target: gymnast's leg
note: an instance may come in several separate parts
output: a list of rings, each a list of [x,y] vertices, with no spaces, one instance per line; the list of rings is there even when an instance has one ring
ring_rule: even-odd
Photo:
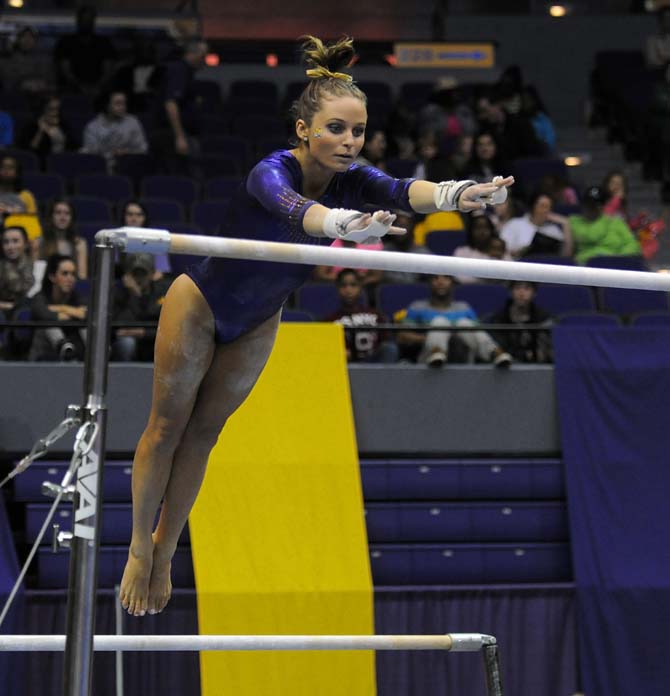
[[[152,534],[155,517],[171,476],[174,455],[191,416],[201,381],[209,368],[215,351],[214,332],[214,321],[210,308],[197,287],[188,276],[182,275],[173,282],[163,304],[156,338],[152,406],[147,426],[138,444],[134,459],[132,478],[133,512],[133,529],[128,558],[120,589],[120,601],[130,614],[143,615],[147,609],[148,591],[154,549]]]

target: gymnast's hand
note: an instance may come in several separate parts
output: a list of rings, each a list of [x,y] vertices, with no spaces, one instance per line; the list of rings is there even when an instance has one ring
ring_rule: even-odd
[[[458,198],[458,209],[465,212],[486,208],[486,205],[496,205],[504,202],[507,198],[507,189],[514,183],[514,179],[511,175],[505,178],[496,175],[490,183],[476,184],[469,186],[462,192]]]
[[[330,209],[324,220],[324,234],[329,237],[362,243],[374,243],[387,234],[401,235],[406,233],[406,229],[393,226],[396,216],[388,211],[377,211],[372,214],[342,209]]]

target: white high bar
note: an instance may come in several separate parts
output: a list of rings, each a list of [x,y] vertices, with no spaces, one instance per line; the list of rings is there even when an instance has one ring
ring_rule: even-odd
[[[299,244],[257,241],[197,235],[171,234],[166,230],[124,227],[110,230],[101,230],[96,236],[97,241],[121,247],[130,253],[141,252],[155,254],[168,253],[223,257],[261,261],[360,268],[432,274],[458,275],[507,280],[523,280],[541,283],[553,283],[663,291],[670,291],[670,273],[661,273],[553,265],[525,262],[471,259],[437,255],[324,247]]]
[[[94,651],[292,651],[327,651],[360,650],[395,651],[408,650],[440,650],[456,652],[476,652],[487,646],[496,646],[496,638],[485,634],[462,634],[426,635],[397,635],[351,636],[339,635],[323,636],[299,635],[94,635]],[[6,634],[0,636],[0,651],[43,652],[62,652],[65,648],[66,635],[16,635]]]

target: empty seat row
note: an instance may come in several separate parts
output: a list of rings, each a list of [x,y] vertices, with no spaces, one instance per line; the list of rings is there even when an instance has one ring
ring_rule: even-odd
[[[371,543],[439,542],[566,541],[568,537],[567,513],[564,504],[559,502],[496,502],[485,503],[371,503],[366,505],[365,512],[368,538]],[[132,512],[130,504],[106,503],[103,507],[101,522],[100,541],[104,545],[129,543],[132,529]],[[47,503],[28,503],[26,507],[26,539],[30,544],[35,541],[49,508]],[[62,505],[53,520],[65,531],[72,531],[72,505]],[[181,545],[190,543],[186,529],[180,540]],[[45,537],[43,544],[50,544],[51,540]]]
[[[374,585],[441,585],[567,582],[572,580],[572,568],[569,547],[566,543],[543,543],[539,544],[427,544],[418,545],[372,544],[369,550]],[[63,552],[53,554],[49,548],[41,547],[37,555],[37,583],[41,589],[59,589],[67,587],[70,554]],[[100,547],[98,567],[98,587],[111,588],[119,583],[127,558],[127,546]],[[175,588],[190,588],[195,585],[190,549],[178,548],[172,562],[172,581]]]

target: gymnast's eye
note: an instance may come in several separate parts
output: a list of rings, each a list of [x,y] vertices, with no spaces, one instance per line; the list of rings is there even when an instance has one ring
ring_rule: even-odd
[[[332,123],[328,125],[328,129],[334,134],[338,134],[343,132],[343,128],[342,124],[338,123]]]
[[[361,126],[360,126],[353,128],[353,134],[355,138],[363,137],[365,134],[365,127]]]

